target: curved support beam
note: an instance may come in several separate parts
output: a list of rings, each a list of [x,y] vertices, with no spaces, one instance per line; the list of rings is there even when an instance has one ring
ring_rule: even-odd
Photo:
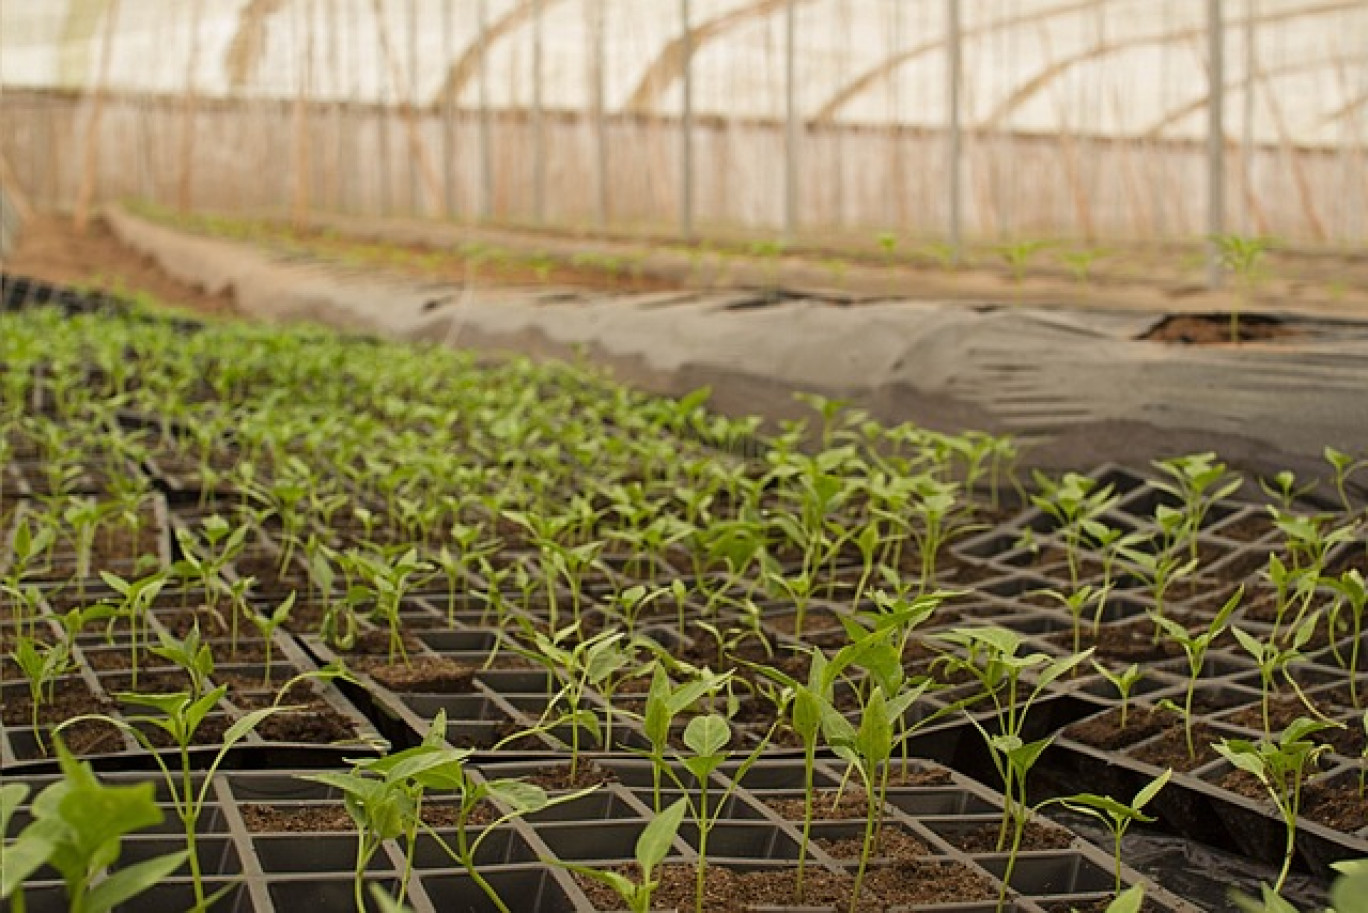
[[[998,126],[1020,107],[1041,92],[1051,83],[1075,66],[1096,61],[1117,53],[1151,45],[1200,39],[1208,33],[1205,23],[1196,26],[1177,29],[1149,36],[1102,43],[1056,62],[1017,88],[979,125],[977,129],[991,129]],[[1267,25],[1362,8],[1362,0],[1333,0],[1320,5],[1260,14],[1254,20],[1256,24]]]
[[[461,93],[479,74],[484,56],[497,41],[515,32],[533,20],[540,6],[542,16],[553,5],[562,0],[521,0],[502,16],[488,25],[483,43],[477,38],[448,69],[446,77],[436,96],[434,103],[439,106],[457,102]]]
[[[1335,64],[1351,64],[1359,62],[1359,58],[1344,55],[1307,61],[1300,61],[1262,70],[1252,76],[1243,76],[1237,80],[1226,81],[1226,92],[1238,92],[1255,91],[1255,84],[1264,80],[1294,76]],[[1160,138],[1165,130],[1177,123],[1206,109],[1210,96],[1210,90],[1205,90],[1192,101],[1170,110],[1138,135],[1140,139],[1151,140]],[[1322,119],[1321,124],[1329,124],[1343,116],[1356,103],[1351,101],[1349,105],[1336,110]],[[1368,94],[1357,99],[1357,105],[1368,101]]]
[[[110,11],[110,0],[72,0],[64,17],[58,47],[59,85],[81,89],[85,88],[90,76],[91,63],[94,59],[98,27]]]
[[[243,8],[240,14],[238,27],[225,52],[223,62],[230,86],[235,89],[243,88],[260,63],[266,46],[267,30],[270,18],[279,13],[289,4],[290,0],[251,0]]]
[[[943,50],[945,46],[944,38],[939,38],[911,47],[884,61],[843,86],[823,103],[812,117],[812,122],[817,125],[830,125],[845,105],[877,84],[891,77],[895,71],[905,64],[931,53]],[[1054,18],[1095,9],[1100,0],[1077,0],[1054,7],[1005,17],[961,32],[963,41],[979,37],[1007,28],[1047,21]]]
[[[752,21],[765,18],[785,8],[789,0],[755,0],[751,4],[738,8],[695,26],[687,35],[682,34],[668,43],[650,64],[624,106],[624,110],[633,113],[650,113],[661,95],[671,84],[682,76],[689,57],[695,56],[703,45],[735,28]],[[796,0],[803,4],[812,0]]]

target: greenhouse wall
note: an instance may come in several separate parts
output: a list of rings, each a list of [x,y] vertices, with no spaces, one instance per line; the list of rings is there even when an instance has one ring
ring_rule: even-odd
[[[117,96],[102,101],[94,148],[95,200],[138,199],[165,206],[231,212],[310,208],[367,215],[475,218],[485,214],[496,221],[583,228],[600,220],[596,121],[578,112],[550,112],[538,120],[524,111],[487,113],[472,111],[406,113],[378,106],[274,100],[199,100],[191,111],[184,99]],[[970,131],[964,136],[965,228],[970,236],[991,239],[1054,237],[1137,240],[1188,239],[1205,231],[1207,150],[1191,140],[1151,141]],[[946,143],[944,131],[827,125],[804,130],[799,158],[799,224],[804,233],[898,230],[931,238],[943,232],[948,218]],[[1312,243],[1363,240],[1368,199],[1368,156],[1365,151],[1259,146],[1248,161],[1232,142],[1227,183],[1228,217],[1260,234]],[[697,225],[775,234],[784,227],[784,124],[702,117],[693,123]],[[67,209],[75,202],[94,106],[88,95],[32,91],[5,93],[0,149],[37,206]],[[681,199],[679,118],[617,115],[605,118],[607,227],[675,231]],[[539,129],[546,152],[544,199],[539,214],[534,153]],[[482,129],[488,132],[491,164],[487,203],[480,150]]]

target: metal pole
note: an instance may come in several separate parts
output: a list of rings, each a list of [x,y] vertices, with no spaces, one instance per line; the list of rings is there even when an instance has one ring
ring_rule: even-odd
[[[422,115],[419,94],[419,56],[417,0],[410,0],[408,7],[409,69],[409,101],[416,124],[422,124]],[[417,144],[414,143],[408,154],[409,190],[410,215],[420,215],[420,182]]]
[[[691,29],[690,0],[680,0],[680,6],[684,63],[682,82],[682,107],[680,123],[680,203],[679,207],[680,231],[683,238],[692,239],[694,232],[693,196],[694,192],[694,172],[692,130],[693,126],[693,53]]]
[[[488,88],[488,39],[487,0],[478,0],[479,40],[479,73],[478,90],[479,124],[480,198],[480,220],[488,221],[493,215],[493,171]]]
[[[1207,6],[1209,57],[1209,93],[1207,150],[1208,154],[1208,267],[1207,276],[1209,288],[1219,288],[1223,281],[1223,271],[1217,237],[1225,234],[1225,170],[1224,89],[1225,77],[1224,54],[1224,33],[1222,13],[1222,0],[1208,0]]]
[[[1256,36],[1255,24],[1258,13],[1257,0],[1247,0],[1246,5],[1244,77],[1244,88],[1241,156],[1243,191],[1240,195],[1243,231],[1252,235],[1254,222],[1251,201],[1253,182],[1254,127],[1257,59],[1255,42]]]
[[[383,8],[373,5],[372,9],[376,18],[375,34],[377,43],[376,61],[379,78],[378,104],[375,109],[379,136],[380,215],[389,216],[391,209],[393,180],[392,180],[390,151],[392,107],[389,90],[389,80],[386,64],[386,50],[381,38],[383,28],[380,18],[383,14]]]
[[[962,32],[960,0],[947,0],[947,96],[948,118],[947,141],[948,197],[948,241],[953,262],[958,263],[962,255],[963,232],[963,184],[961,100],[962,78]]]
[[[786,63],[786,109],[784,219],[784,235],[786,240],[793,241],[798,223],[799,186],[798,179],[798,163],[799,125],[796,94],[796,0],[787,0],[785,25],[786,33],[785,45]]]
[[[543,101],[543,0],[534,0],[533,20],[533,82],[532,117],[534,156],[534,197],[533,204],[535,221],[542,224],[546,221],[545,206],[546,202],[547,170]]]
[[[454,167],[454,150],[455,144],[453,135],[456,100],[451,92],[447,92],[443,99],[442,122],[442,146],[444,198],[444,209],[448,219],[455,218],[457,213],[456,177]],[[453,0],[443,0],[442,9],[442,28],[443,42],[442,61],[443,73],[449,69],[454,58],[453,35]]]
[[[592,100],[595,136],[596,205],[595,214],[597,226],[601,229],[606,228],[609,219],[608,160],[608,143],[605,114],[606,34],[605,9],[604,0],[590,0],[591,31],[593,46],[591,69]]]

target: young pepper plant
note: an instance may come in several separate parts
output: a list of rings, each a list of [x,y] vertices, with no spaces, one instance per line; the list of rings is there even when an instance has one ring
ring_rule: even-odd
[[[64,882],[70,913],[110,913],[157,884],[184,865],[189,852],[182,850],[109,871],[120,858],[122,837],[160,824],[164,815],[156,803],[152,782],[117,787],[100,784],[88,763],[77,762],[58,736],[54,740],[62,776],[36,796],[31,807],[32,822],[12,841],[7,838],[9,821],[29,790],[25,784],[11,783],[0,787],[0,897],[17,913],[24,911],[23,882],[46,863],[56,870]]]

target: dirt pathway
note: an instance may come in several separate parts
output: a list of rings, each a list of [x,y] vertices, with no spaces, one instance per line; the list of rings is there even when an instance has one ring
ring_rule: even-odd
[[[131,250],[114,237],[103,220],[96,220],[85,235],[76,234],[69,219],[52,216],[39,216],[24,225],[15,254],[2,264],[6,272],[72,286],[87,287],[113,293],[148,293],[163,304],[209,314],[234,313],[232,295],[208,295],[198,288],[171,278],[147,257]]]

